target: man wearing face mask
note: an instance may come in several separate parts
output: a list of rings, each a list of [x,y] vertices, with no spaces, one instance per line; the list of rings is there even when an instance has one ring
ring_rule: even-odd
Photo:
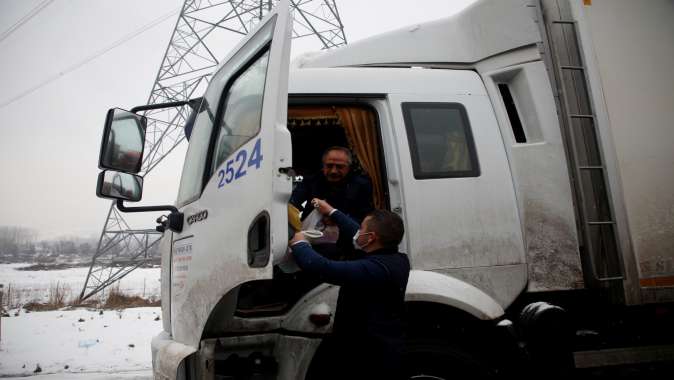
[[[310,371],[317,378],[397,378],[401,376],[401,359],[404,342],[403,326],[404,310],[404,299],[410,268],[408,257],[397,250],[404,233],[403,222],[397,214],[383,210],[374,210],[367,215],[359,226],[355,221],[323,200],[313,199],[312,203],[322,214],[330,217],[340,227],[340,233],[353,237],[353,244],[359,252],[358,258],[347,261],[331,261],[315,252],[302,233],[296,233],[289,244],[296,262],[302,270],[316,276],[322,281],[340,286],[333,328],[333,341],[321,347],[323,358],[343,358],[348,355],[348,360],[340,360],[338,365],[320,374]]]

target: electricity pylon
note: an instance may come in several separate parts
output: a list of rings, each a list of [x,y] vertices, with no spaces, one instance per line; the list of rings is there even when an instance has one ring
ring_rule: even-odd
[[[186,0],[179,16],[170,41],[159,69],[147,104],[154,104],[186,100],[200,96],[205,91],[210,78],[220,59],[268,13],[276,2],[271,0],[232,0],[228,1],[206,0]],[[151,259],[153,250],[162,235],[154,229],[131,229],[128,224],[112,202],[79,299],[84,300],[101,291]],[[346,44],[346,39],[335,0],[290,0],[293,17],[293,38],[314,37],[319,49],[328,49]],[[144,158],[140,175],[144,177],[185,139],[183,128],[190,111],[188,106],[147,111],[145,115],[148,119]]]

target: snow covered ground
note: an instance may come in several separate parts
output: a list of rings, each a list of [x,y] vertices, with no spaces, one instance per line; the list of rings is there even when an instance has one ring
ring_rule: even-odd
[[[95,373],[91,372],[75,373],[62,373],[38,375],[30,378],[30,380],[147,380],[152,379],[152,374],[150,370],[145,370],[141,371],[127,371],[111,373]],[[9,377],[4,380],[19,380],[21,379],[26,380],[26,377]]]
[[[153,336],[159,333],[162,327],[159,317],[161,313],[158,307],[132,308],[118,311],[106,309],[101,315],[99,311],[83,309],[41,312],[22,313],[17,317],[13,316],[2,318],[2,339],[0,343],[0,376],[25,375],[33,375],[36,368],[40,366],[42,374],[57,373],[62,375],[84,373],[98,373],[100,377],[108,373],[118,375],[122,372],[133,371],[129,376],[142,376],[130,378],[151,378],[151,358],[150,343]],[[61,377],[48,377],[54,379]]]
[[[160,332],[162,328],[160,307],[147,307],[103,311],[80,309],[25,313],[22,309],[17,317],[14,310],[10,310],[10,317],[3,317],[1,323],[0,348],[0,377],[27,376],[37,380],[66,380],[87,379],[102,380],[125,379],[151,379],[151,357],[150,344],[152,337]],[[16,268],[28,264],[1,264],[0,269],[0,283],[4,284],[5,293],[10,283],[13,291],[20,292],[21,303],[32,301],[47,301],[49,287],[58,283],[70,286],[73,298],[80,293],[88,268],[75,268],[53,271],[17,271]],[[159,278],[160,268],[144,268],[133,271],[121,281],[120,290],[126,294],[159,297],[160,291]],[[33,373],[39,364],[41,373]]]

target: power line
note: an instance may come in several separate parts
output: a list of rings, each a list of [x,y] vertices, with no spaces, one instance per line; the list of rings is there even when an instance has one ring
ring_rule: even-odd
[[[109,46],[80,61],[53,75],[36,85],[1,103],[0,104],[0,109],[32,93],[56,80],[65,75],[85,65],[115,48],[130,40],[170,18],[179,12],[181,8],[179,8],[163,15],[122,38],[118,40]]]
[[[1,42],[36,15],[52,2],[55,0],[45,0],[39,4],[28,13],[0,35],[0,42]]]

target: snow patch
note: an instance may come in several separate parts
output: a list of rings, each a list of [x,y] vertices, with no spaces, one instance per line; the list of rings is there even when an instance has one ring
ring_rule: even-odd
[[[39,312],[27,312],[23,310],[9,310],[9,317],[2,317],[2,339],[0,343],[0,377],[15,376],[31,376],[37,379],[151,379],[151,339],[162,330],[161,310],[158,306],[117,310],[92,310],[82,309]],[[4,284],[5,298],[11,284],[12,298],[20,304],[32,301],[47,302],[50,287],[57,283],[68,286],[72,292],[71,297],[76,297],[82,289],[89,268],[76,268],[48,271],[20,271],[16,269],[30,264],[0,264],[0,283]],[[160,268],[138,268],[120,281],[118,290],[127,295],[138,295],[147,298],[160,296]],[[41,372],[35,372],[39,365]]]
[[[17,376],[34,375],[34,371],[39,364],[42,374],[58,373],[63,375],[85,373],[90,375],[77,378],[95,378],[90,373],[112,373],[116,375],[124,371],[144,371],[141,377],[118,377],[127,379],[138,378],[148,378],[151,368],[151,338],[162,330],[162,324],[156,319],[161,313],[160,307],[146,307],[104,312],[83,309],[25,313],[20,313],[18,317],[2,317],[2,341],[0,341],[0,376]],[[54,380],[59,377],[47,377]]]

